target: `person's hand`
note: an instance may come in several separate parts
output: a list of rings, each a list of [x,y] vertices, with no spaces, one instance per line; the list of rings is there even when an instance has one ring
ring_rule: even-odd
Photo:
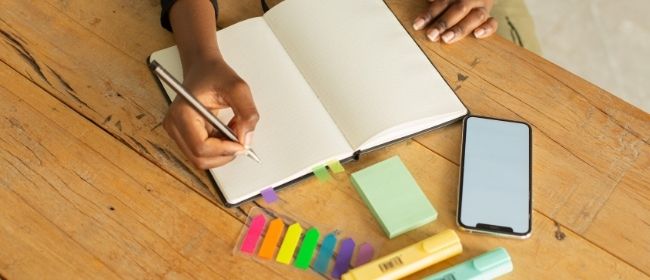
[[[236,155],[242,154],[251,141],[253,131],[259,118],[249,87],[220,57],[201,61],[186,68],[184,75],[184,86],[208,109],[216,115],[218,110],[229,107],[233,110],[234,116],[228,124],[243,145],[227,139],[215,128],[182,97],[178,97],[173,101],[163,122],[164,128],[177,144],[182,151],[197,168],[207,169],[223,165],[233,160]]]
[[[415,19],[413,26],[414,30],[420,30],[425,29],[426,35],[428,39],[435,42],[441,40],[446,43],[452,43],[457,41],[472,33],[477,38],[484,38],[493,34],[497,29],[497,21],[489,15],[491,9],[495,0],[427,0],[431,3],[426,11]]]

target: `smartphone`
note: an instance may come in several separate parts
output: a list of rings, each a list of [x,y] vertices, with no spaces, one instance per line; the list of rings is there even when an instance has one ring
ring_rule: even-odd
[[[457,217],[457,225],[465,231],[486,233],[505,237],[524,238],[529,237],[532,231],[532,155],[531,151],[532,141],[532,132],[530,126],[522,122],[477,116],[469,116],[464,119],[461,156]]]

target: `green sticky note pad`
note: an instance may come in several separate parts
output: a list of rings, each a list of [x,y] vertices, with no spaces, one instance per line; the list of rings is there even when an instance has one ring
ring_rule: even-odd
[[[410,173],[401,161],[397,155],[388,159],[356,172],[351,175],[353,184],[390,239],[433,221],[437,218],[437,213]]]

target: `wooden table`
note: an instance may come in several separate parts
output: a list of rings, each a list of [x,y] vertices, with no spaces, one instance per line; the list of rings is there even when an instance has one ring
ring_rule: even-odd
[[[149,53],[173,44],[172,36],[158,25],[159,1],[112,0],[108,1],[64,0],[24,1],[4,0],[0,16],[0,278],[64,278],[170,278],[233,279],[324,278],[312,271],[302,272],[289,266],[243,258],[231,254],[249,208],[259,206],[328,228],[339,228],[380,246],[379,254],[384,254],[448,228],[454,228],[458,174],[460,127],[459,123],[373,153],[347,166],[347,174],[396,154],[401,157],[440,214],[437,221],[389,242],[350,184],[346,175],[324,184],[312,178],[280,192],[281,202],[268,205],[259,199],[236,208],[224,208],[207,188],[209,181],[203,172],[192,168],[159,124],[168,108],[144,62]],[[650,115],[534,54],[495,36],[486,40],[467,39],[451,46],[426,42],[423,33],[411,33],[473,114],[527,121],[534,128],[534,210],[532,239],[520,241],[460,233],[464,248],[463,254],[417,274],[422,276],[467,259],[500,245],[506,247],[513,257],[515,269],[506,279],[611,278],[633,279],[648,278],[650,271]],[[219,24],[220,28],[261,13],[258,0],[223,0]],[[410,32],[410,20],[426,5],[426,1],[391,0],[387,3]]]

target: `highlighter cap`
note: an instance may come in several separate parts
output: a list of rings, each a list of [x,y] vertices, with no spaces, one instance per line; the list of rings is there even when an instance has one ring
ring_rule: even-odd
[[[439,272],[433,275],[424,278],[424,280],[435,280],[458,279],[478,280],[479,279],[493,279],[513,271],[513,268],[510,256],[504,248],[500,247],[465,262]]]
[[[482,271],[486,271],[505,264],[511,263],[510,256],[504,248],[499,247],[491,251],[473,259],[473,265],[477,270]]]

